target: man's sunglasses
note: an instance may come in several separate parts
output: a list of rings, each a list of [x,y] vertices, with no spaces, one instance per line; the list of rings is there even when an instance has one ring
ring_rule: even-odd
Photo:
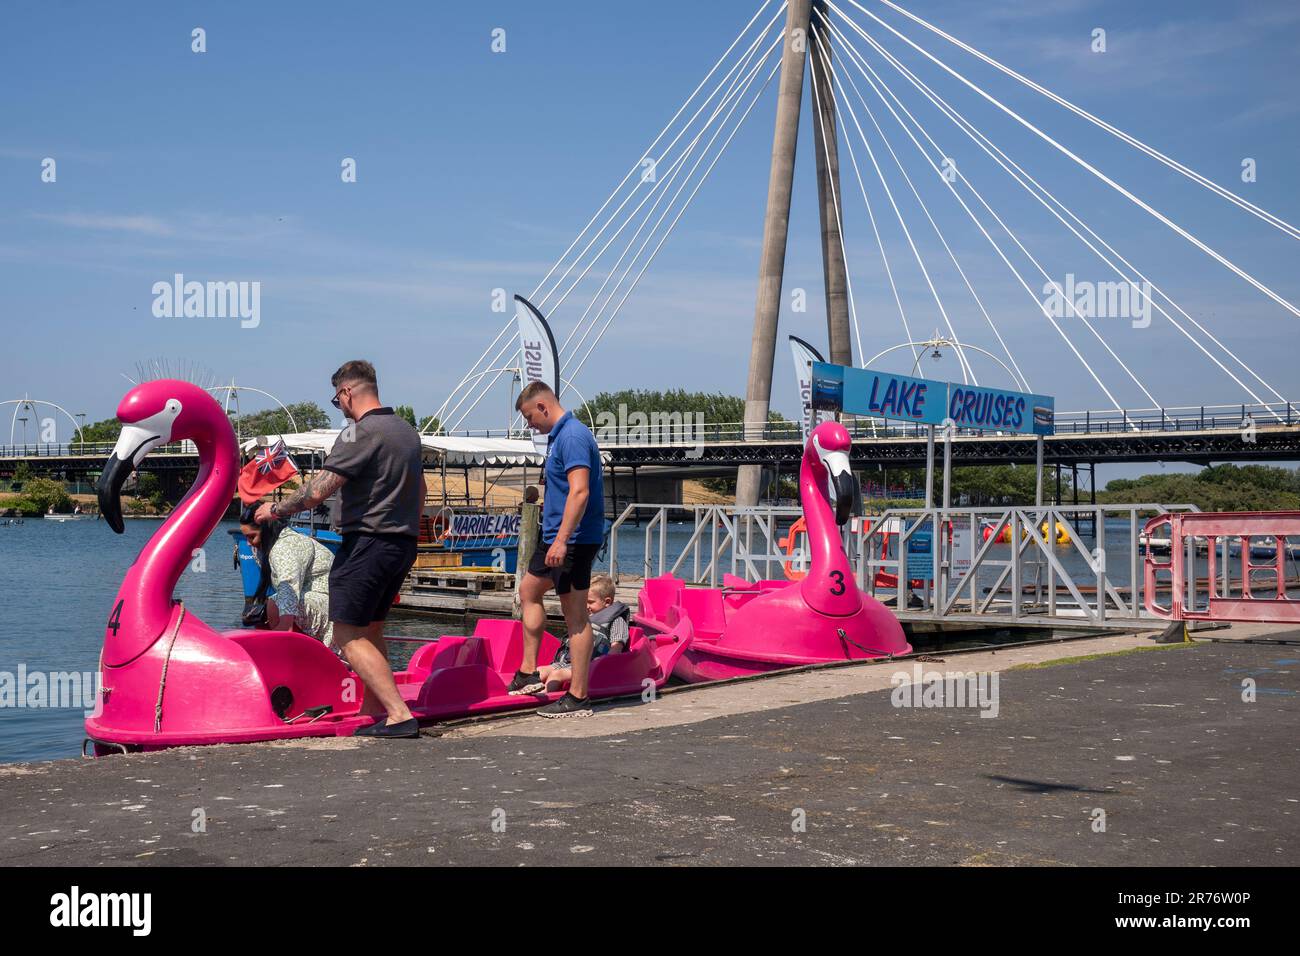
[[[350,389],[350,386],[345,385],[337,391],[331,401],[331,404],[337,409],[341,409],[341,404],[339,396],[344,390]]]

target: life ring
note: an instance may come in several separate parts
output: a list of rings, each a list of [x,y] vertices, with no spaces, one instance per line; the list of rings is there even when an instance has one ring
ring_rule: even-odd
[[[801,580],[807,576],[807,570],[798,570],[793,567],[794,561],[802,556],[798,554],[797,542],[798,536],[806,531],[807,527],[805,519],[800,515],[791,526],[785,537],[778,540],[778,545],[784,549],[787,557],[783,564],[783,570],[787,578],[792,581]]]
[[[430,535],[434,544],[442,544],[450,534],[451,528],[450,509],[441,509],[430,518]]]

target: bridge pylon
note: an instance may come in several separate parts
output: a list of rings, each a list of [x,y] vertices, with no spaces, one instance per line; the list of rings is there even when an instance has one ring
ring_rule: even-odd
[[[811,12],[816,7],[825,15],[825,0],[791,0],[788,9],[763,237],[745,408],[745,436],[749,441],[761,438],[769,413],[777,331],[784,276],[794,172],[803,92],[804,63],[811,56],[810,68],[815,89],[813,123],[828,337],[828,360],[836,364],[853,365],[847,275],[843,251],[836,115],[833,84],[828,66],[831,54],[828,34],[811,30]],[[762,465],[743,465],[737,471],[737,505],[757,505],[762,485]]]

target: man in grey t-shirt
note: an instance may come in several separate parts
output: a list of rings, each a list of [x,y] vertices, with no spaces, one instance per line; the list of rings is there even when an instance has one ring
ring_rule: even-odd
[[[332,402],[352,423],[340,434],[317,474],[286,501],[259,508],[258,521],[288,516],[313,507],[340,490],[342,540],[330,574],[329,609],[335,643],[341,646],[347,661],[366,685],[362,714],[385,718],[356,732],[360,735],[386,737],[418,737],[418,725],[398,691],[388,659],[383,630],[385,617],[415,559],[421,514],[426,496],[419,435],[412,426],[379,401],[375,369],[368,361],[348,361],[331,378],[336,391]]]

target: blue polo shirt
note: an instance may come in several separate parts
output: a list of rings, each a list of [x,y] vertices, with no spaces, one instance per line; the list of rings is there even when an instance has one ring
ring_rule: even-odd
[[[600,544],[604,539],[604,511],[602,470],[597,442],[589,428],[573,416],[572,412],[566,412],[556,423],[548,435],[548,451],[544,467],[545,481],[542,522],[542,542],[553,544],[562,521],[569,490],[568,471],[575,467],[586,467],[589,471],[589,496],[584,513],[575,531],[570,537],[569,544]]]

